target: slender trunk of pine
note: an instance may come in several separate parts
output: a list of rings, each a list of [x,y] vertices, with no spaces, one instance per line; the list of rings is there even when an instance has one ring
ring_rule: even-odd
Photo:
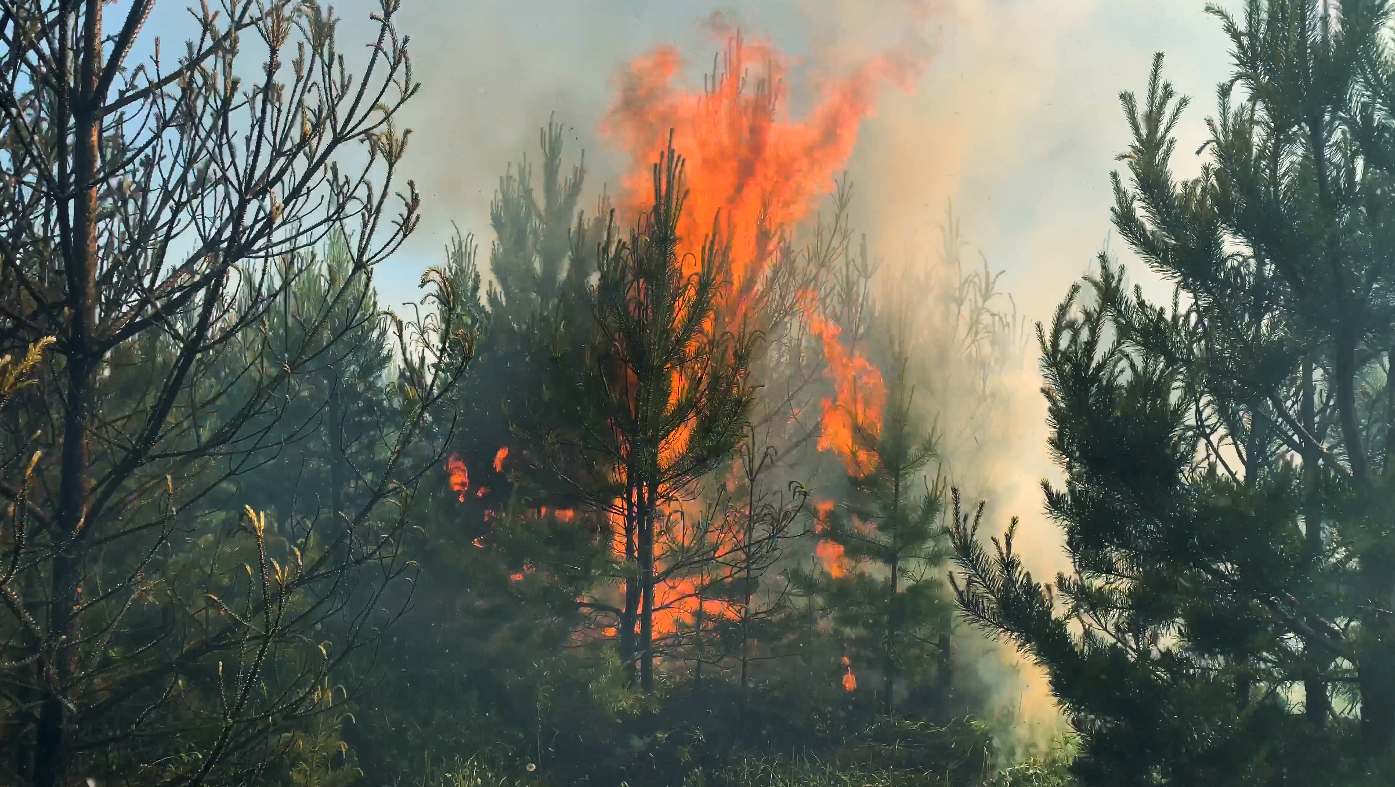
[[[74,193],[70,248],[64,249],[70,319],[66,344],[67,384],[62,440],[56,540],[62,545],[55,553],[52,566],[48,642],[39,666],[46,675],[36,729],[34,787],[54,787],[63,779],[67,757],[65,735],[68,719],[63,693],[71,679],[74,663],[69,649],[76,633],[73,629],[85,542],[90,464],[88,435],[98,361],[93,333],[97,317],[97,185],[99,168],[102,101],[96,94],[101,52],[101,0],[86,0],[82,14],[83,26],[78,61],[80,72],[69,104],[75,129],[71,182]],[[66,43],[68,15],[64,15],[59,35]]]
[[[702,629],[704,621],[703,594],[706,577],[705,570],[700,578],[696,598],[697,603],[695,612],[694,641],[695,668],[694,677],[694,692],[700,692],[702,687],[702,669],[703,665],[702,638]]]
[[[640,617],[640,630],[638,648],[640,660],[640,683],[642,691],[648,693],[653,691],[653,654],[652,649],[654,601],[654,568],[655,484],[648,479],[640,491],[640,512],[638,546],[641,600]]]
[[[1369,644],[1358,667],[1358,684],[1361,694],[1361,746],[1366,755],[1375,758],[1383,757],[1395,749],[1395,618],[1389,611],[1395,598],[1395,554],[1388,545],[1378,544],[1360,555],[1360,575],[1366,610],[1371,610],[1362,622]],[[1354,389],[1355,345],[1349,326],[1340,325],[1334,360],[1335,384],[1339,424],[1355,483],[1369,491],[1372,484],[1367,457],[1359,428]]]
[[[641,594],[640,574],[635,570],[638,565],[637,538],[638,527],[637,498],[631,468],[627,468],[627,476],[632,480],[627,485],[624,507],[625,517],[625,558],[624,565],[627,570],[625,584],[625,599],[620,621],[619,640],[620,656],[624,665],[628,685],[633,686],[637,680],[637,656],[635,642],[635,632]]]
[[[1314,585],[1312,593],[1321,591],[1317,586],[1324,552],[1324,538],[1319,485],[1320,481],[1320,456],[1314,447],[1305,445],[1302,454],[1304,487],[1306,495],[1304,509],[1305,531],[1305,550]],[[1324,726],[1330,712],[1330,700],[1326,684],[1320,678],[1331,660],[1321,650],[1321,644],[1308,641],[1305,646],[1309,660],[1310,673],[1304,680],[1305,714],[1309,721],[1318,726]],[[1314,380],[1314,368],[1311,360],[1304,360],[1302,372],[1302,398],[1300,404],[1300,416],[1304,428],[1311,435],[1316,435]]]
[[[887,632],[885,668],[886,706],[888,716],[894,715],[895,702],[894,697],[894,689],[896,673],[896,650],[900,623],[898,615],[899,570],[901,559],[899,536],[902,468],[898,460],[897,467],[887,466],[893,477],[892,504],[889,520],[892,524],[890,535],[891,544],[889,590],[887,605]]]
[[[744,729],[746,708],[750,689],[749,668],[751,657],[750,620],[754,592],[753,581],[752,548],[754,536],[754,496],[755,481],[748,473],[748,500],[745,527],[743,535],[743,563],[744,583],[742,588],[743,598],[741,618],[740,704],[739,715],[739,722]]]
[[[344,559],[346,563],[350,558],[352,546],[346,513],[345,496],[346,489],[345,452],[344,440],[345,418],[343,396],[343,377],[335,374],[335,369],[331,366],[329,380],[328,420],[329,424],[328,445],[330,449],[330,500],[333,522],[331,533],[342,529]]]
[[[1370,607],[1375,609],[1367,625],[1372,640],[1358,671],[1358,681],[1361,692],[1361,736],[1363,748],[1370,757],[1384,757],[1395,749],[1395,618],[1389,611],[1395,603],[1395,555],[1387,548],[1376,555],[1363,555],[1363,571]]]
[[[952,641],[950,632],[945,632],[940,637],[938,643],[938,649],[936,693],[941,712],[947,716],[953,679],[953,671],[951,659],[952,647]]]
[[[900,557],[899,553],[893,553],[890,565],[889,597],[888,601],[887,618],[888,623],[885,650],[885,675],[886,709],[888,716],[894,715],[894,691],[896,672],[895,654],[898,636],[896,614],[897,597],[899,580],[899,567]]]

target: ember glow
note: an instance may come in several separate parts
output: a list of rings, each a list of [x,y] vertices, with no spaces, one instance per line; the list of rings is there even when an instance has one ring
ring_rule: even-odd
[[[855,675],[850,665],[850,661],[848,657],[844,656],[842,660],[845,672],[842,678],[842,686],[845,692],[853,692],[856,688],[857,684]]]
[[[501,447],[497,451],[493,461],[493,467],[496,473],[502,473],[504,462],[509,453],[508,447]]]
[[[469,485],[468,473],[465,463],[458,455],[452,454],[447,461],[446,468],[449,475],[450,488],[459,494],[459,502],[464,502]]]
[[[886,396],[885,384],[879,369],[859,351],[846,347],[840,339],[841,327],[820,315],[810,299],[805,299],[805,319],[811,333],[820,340],[827,364],[824,372],[834,381],[835,396],[821,400],[822,416],[818,450],[835,452],[842,458],[848,474],[861,478],[876,468],[877,456],[866,443],[880,435]]]

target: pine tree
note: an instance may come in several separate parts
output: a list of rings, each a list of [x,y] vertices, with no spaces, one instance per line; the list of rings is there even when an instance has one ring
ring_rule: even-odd
[[[283,353],[302,347],[307,357],[304,376],[288,391],[283,412],[268,428],[264,440],[280,446],[259,471],[241,479],[236,488],[238,502],[253,503],[273,513],[279,522],[296,518],[314,521],[326,541],[338,540],[345,518],[363,497],[356,490],[365,489],[382,474],[399,404],[389,377],[393,351],[388,325],[380,310],[370,270],[355,270],[347,238],[335,232],[321,254],[294,255],[283,258],[278,275],[286,282],[278,301],[266,311],[267,344]],[[242,359],[228,360],[228,407],[239,404],[244,384],[235,377]]]
[[[599,336],[583,384],[583,399],[589,411],[584,443],[604,474],[596,503],[608,506],[622,523],[615,539],[623,545],[624,602],[619,612],[619,645],[623,660],[637,667],[639,685],[645,692],[653,690],[655,592],[661,567],[658,551],[672,518],[671,506],[692,494],[694,482],[729,458],[741,439],[753,395],[747,377],[754,341],[750,335],[718,333],[712,328],[726,249],[715,232],[703,244],[698,274],[687,275],[677,253],[679,221],[687,193],[682,158],[670,147],[653,169],[654,204],[625,242],[615,240],[609,230],[601,248],[594,311]]]
[[[860,439],[866,448],[864,469],[849,476],[853,492],[850,502],[827,510],[817,534],[832,558],[820,572],[801,575],[801,581],[819,601],[858,662],[876,664],[882,674],[885,711],[894,715],[899,680],[923,678],[939,660],[942,638],[949,632],[951,605],[936,574],[949,555],[939,521],[944,490],[939,477],[931,482],[924,470],[937,457],[933,437],[922,430],[913,411],[913,391],[905,384],[904,359],[890,392],[892,403],[882,424],[859,424]]]
[[[958,598],[966,616],[1012,639],[1050,671],[1053,688],[1085,743],[1075,770],[1085,784],[1343,784],[1388,782],[1395,743],[1395,543],[1389,523],[1395,390],[1389,374],[1395,311],[1391,298],[1391,186],[1395,121],[1390,112],[1395,63],[1386,44],[1391,12],[1386,2],[1348,2],[1337,11],[1309,3],[1251,1],[1239,21],[1214,8],[1231,41],[1236,77],[1221,86],[1202,175],[1179,182],[1172,173],[1173,133],[1185,103],[1162,78],[1158,55],[1145,99],[1122,95],[1134,141],[1125,156],[1129,179],[1115,175],[1114,224],[1133,250],[1178,288],[1171,307],[1154,305],[1123,286],[1123,273],[1103,257],[1086,303],[1074,288],[1048,326],[1038,326],[1055,455],[1067,475],[1064,488],[1046,487],[1047,512],[1063,529],[1074,570],[1045,587],[1024,570],[1009,533],[989,551],[975,539],[976,516],[957,511],[953,539],[963,576]]]

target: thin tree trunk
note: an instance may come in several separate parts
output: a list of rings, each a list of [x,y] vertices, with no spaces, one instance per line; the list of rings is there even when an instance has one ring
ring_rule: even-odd
[[[897,539],[897,531],[894,527],[891,534],[891,551],[889,587],[890,591],[887,609],[887,632],[885,670],[886,707],[888,716],[894,715],[894,685],[896,672],[895,655],[897,636],[899,634],[896,610],[899,585],[900,544]],[[888,467],[893,477],[893,495],[891,520],[899,526],[899,516],[902,467],[896,467]]]
[[[653,689],[653,653],[652,649],[654,601],[654,553],[655,485],[649,481],[641,490],[638,548],[641,587],[640,631],[638,647],[640,659],[640,684],[643,692],[650,693]]]
[[[939,711],[947,717],[950,701],[950,694],[953,682],[953,671],[951,659],[952,651],[952,638],[950,632],[945,632],[939,639],[938,645],[939,649],[937,668],[936,694],[940,706]]]
[[[628,571],[625,583],[625,599],[620,622],[619,643],[620,655],[625,668],[628,686],[635,685],[637,678],[637,657],[635,645],[635,631],[641,595],[640,589],[641,583],[638,571]],[[638,527],[637,502],[633,481],[627,484],[624,506],[625,516],[625,564],[627,568],[636,568],[638,564],[636,539]]]
[[[1302,453],[1304,486],[1306,494],[1304,509],[1306,558],[1316,583],[1325,549],[1321,507],[1319,492],[1320,472],[1319,468],[1320,456],[1315,447],[1306,445]],[[1311,663],[1308,668],[1312,671],[1304,680],[1305,714],[1309,721],[1318,726],[1324,726],[1330,712],[1330,699],[1326,684],[1320,677],[1330,661],[1322,657],[1319,644],[1309,642],[1305,644]],[[1304,428],[1311,436],[1316,434],[1314,367],[1310,360],[1305,360],[1302,368],[1303,384],[1300,414]]]
[[[95,95],[101,51],[101,0],[87,0],[82,14],[83,26],[80,49],[76,54],[80,70],[71,104],[75,129],[74,169],[70,180],[74,187],[72,241],[65,262],[70,309],[68,334],[65,344],[68,388],[65,401],[56,539],[63,546],[55,555],[52,566],[48,640],[40,663],[44,698],[39,711],[35,739],[34,787],[55,787],[63,777],[67,758],[65,735],[68,718],[63,695],[75,667],[69,648],[75,637],[73,617],[81,575],[83,550],[90,528],[85,527],[90,470],[90,456],[87,434],[91,417],[97,362],[93,334],[97,317],[97,281],[98,265],[96,219],[98,205],[97,182],[100,156],[101,98]]]
[[[741,623],[740,698],[739,723],[744,730],[750,683],[749,667],[751,658],[750,622],[752,601],[754,593],[752,582],[753,572],[751,549],[754,537],[754,496],[755,481],[748,473],[748,500],[743,548],[744,573],[743,600]]]
[[[1388,611],[1395,605],[1395,555],[1389,554],[1389,549],[1380,555],[1362,555],[1369,604],[1373,609],[1366,624],[1371,635],[1371,643],[1358,670],[1358,681],[1361,692],[1361,718],[1360,722],[1362,747],[1366,754],[1374,758],[1384,757],[1395,750],[1395,616]]]
[[[696,598],[697,604],[695,613],[694,640],[695,669],[694,676],[694,693],[701,691],[702,681],[703,654],[702,649],[702,629],[704,620],[703,595],[706,577],[706,573],[704,570],[700,576]]]
[[[896,595],[898,591],[899,577],[899,554],[894,554],[890,566],[891,575],[889,584],[890,592],[887,611],[888,623],[886,647],[885,674],[886,708],[888,716],[894,715],[895,706],[894,697],[894,689],[896,672],[895,653],[898,632],[895,617]]]
[[[330,386],[328,407],[330,462],[330,501],[333,523],[331,533],[343,527],[344,558],[346,562],[351,558],[352,534],[349,530],[345,502],[346,480],[344,434],[346,417],[343,399],[343,379],[335,373],[335,368],[331,366],[328,382]]]

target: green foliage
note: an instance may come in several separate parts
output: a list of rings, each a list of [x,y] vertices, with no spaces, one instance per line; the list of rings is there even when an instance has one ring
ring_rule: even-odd
[[[939,478],[932,484],[923,470],[937,457],[933,436],[921,432],[913,413],[912,394],[900,372],[889,391],[892,402],[882,424],[856,424],[857,436],[872,464],[864,474],[851,476],[852,501],[831,510],[817,538],[836,546],[845,565],[826,566],[819,573],[799,573],[796,578],[820,604],[849,649],[855,663],[875,665],[884,677],[883,697],[888,713],[895,709],[898,676],[914,683],[946,667],[951,608],[936,573],[948,556],[939,520],[944,492]]]
[[[1240,20],[1214,9],[1231,41],[1236,76],[1218,90],[1219,116],[1210,122],[1209,160],[1198,178],[1178,181],[1173,174],[1174,131],[1184,107],[1155,61],[1145,98],[1122,95],[1134,142],[1123,156],[1129,178],[1115,174],[1114,224],[1134,251],[1178,288],[1170,307],[1150,304],[1104,256],[1084,298],[1074,287],[1048,325],[1038,327],[1054,456],[1067,474],[1063,488],[1046,487],[1047,512],[1064,530],[1073,571],[1044,586],[1027,574],[1013,545],[1015,525],[989,548],[977,540],[978,515],[956,508],[952,539],[964,580],[957,587],[960,606],[975,623],[1010,638],[1051,673],[1052,687],[1082,738],[1074,772],[1084,784],[1377,784],[1390,780],[1395,748],[1395,630],[1382,608],[1395,598],[1395,539],[1386,521],[1393,472],[1388,365],[1392,349],[1390,175],[1392,118],[1384,98],[1395,67],[1388,49],[1389,7],[1385,2],[1342,3],[1339,23],[1308,3],[1251,0]]]
[[[321,689],[318,699],[321,706],[312,718],[306,731],[292,734],[293,741],[289,752],[294,763],[290,771],[290,787],[346,787],[363,777],[360,769],[336,762],[349,754],[348,746],[340,738],[344,712],[332,704],[333,689],[327,686]]]
[[[647,691],[654,687],[654,614],[658,577],[657,548],[676,518],[666,512],[674,503],[692,498],[695,482],[729,461],[742,439],[754,394],[748,375],[756,340],[742,328],[737,336],[713,327],[730,249],[719,235],[717,217],[692,271],[689,258],[679,256],[679,222],[687,194],[683,160],[671,147],[653,169],[654,204],[625,241],[614,238],[610,227],[602,244],[593,305],[597,337],[579,392],[586,407],[581,440],[596,472],[587,490],[593,507],[612,511],[623,523],[623,531],[613,537],[624,544],[625,600],[619,616],[619,644],[624,658],[636,664],[640,684]]]

